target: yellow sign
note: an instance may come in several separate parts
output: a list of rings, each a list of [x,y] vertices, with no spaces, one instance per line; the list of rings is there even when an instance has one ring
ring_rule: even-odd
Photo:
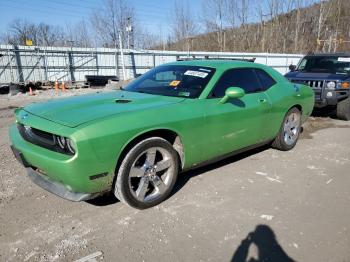
[[[33,45],[33,41],[30,39],[26,39],[26,46],[32,46]]]
[[[170,82],[169,86],[171,86],[175,87],[179,85],[181,81],[176,80],[172,80],[174,81]]]

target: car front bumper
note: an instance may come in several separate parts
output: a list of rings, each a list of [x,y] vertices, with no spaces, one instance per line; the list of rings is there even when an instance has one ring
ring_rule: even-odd
[[[114,174],[114,170],[106,170],[107,167],[101,167],[98,160],[91,157],[88,161],[83,157],[78,157],[80,155],[70,156],[49,150],[33,144],[23,139],[20,134],[15,124],[10,129],[9,135],[12,144],[11,148],[17,160],[26,168],[28,175],[33,182],[39,186],[52,193],[68,200],[75,201],[82,201],[94,198],[107,192],[111,191]]]
[[[321,91],[317,90],[314,89],[315,95],[315,107],[320,108],[328,106],[335,106],[339,103],[338,102],[349,97],[349,91],[347,90],[329,90],[325,89]]]
[[[95,198],[102,194],[103,193],[83,193],[73,192],[69,190],[62,184],[56,181],[51,180],[49,177],[43,175],[32,168],[27,166],[26,170],[29,177],[35,184],[48,191],[49,192],[54,194],[60,197],[68,200],[77,202],[78,201],[83,201]]]

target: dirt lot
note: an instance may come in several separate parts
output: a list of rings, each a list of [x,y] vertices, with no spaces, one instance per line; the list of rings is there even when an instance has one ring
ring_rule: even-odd
[[[72,261],[92,254],[97,260],[112,261],[230,261],[234,255],[236,261],[246,261],[245,258],[260,256],[261,261],[265,254],[274,254],[280,262],[287,256],[298,261],[350,261],[350,131],[350,123],[336,120],[326,117],[311,118],[305,125],[302,137],[295,149],[289,152],[280,152],[266,147],[233,157],[210,166],[182,174],[170,199],[155,208],[139,211],[117,202],[111,196],[88,202],[74,203],[59,198],[34,185],[27,177],[24,170],[12,155],[9,145],[8,128],[14,120],[13,107],[48,98],[54,94],[14,97],[0,96],[0,261]],[[76,94],[70,90],[67,95]]]

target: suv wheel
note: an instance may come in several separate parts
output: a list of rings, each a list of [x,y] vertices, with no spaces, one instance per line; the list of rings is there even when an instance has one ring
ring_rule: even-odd
[[[346,120],[346,121],[350,120],[350,97],[348,97],[348,98],[339,102],[338,101],[336,113],[337,114],[337,118],[342,120]]]
[[[153,137],[144,140],[134,146],[127,154],[123,160],[118,171],[115,183],[114,192],[115,196],[121,201],[133,207],[140,209],[145,209],[157,205],[166,199],[169,195],[177,179],[179,163],[177,152],[169,142],[159,137]]]
[[[279,132],[272,144],[272,147],[283,151],[287,151],[292,149],[296,144],[299,137],[301,126],[301,114],[300,110],[294,107],[288,111],[283,121]]]

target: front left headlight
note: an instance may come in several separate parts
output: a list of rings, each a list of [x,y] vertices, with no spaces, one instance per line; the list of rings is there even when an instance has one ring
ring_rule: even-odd
[[[60,149],[61,150],[70,154],[72,154],[74,155],[76,151],[76,148],[74,142],[69,138],[64,137],[62,136],[58,136],[56,135],[55,137],[56,143]]]
[[[73,154],[75,154],[76,150],[75,144],[74,144],[73,140],[70,139],[66,139],[67,149]]]

